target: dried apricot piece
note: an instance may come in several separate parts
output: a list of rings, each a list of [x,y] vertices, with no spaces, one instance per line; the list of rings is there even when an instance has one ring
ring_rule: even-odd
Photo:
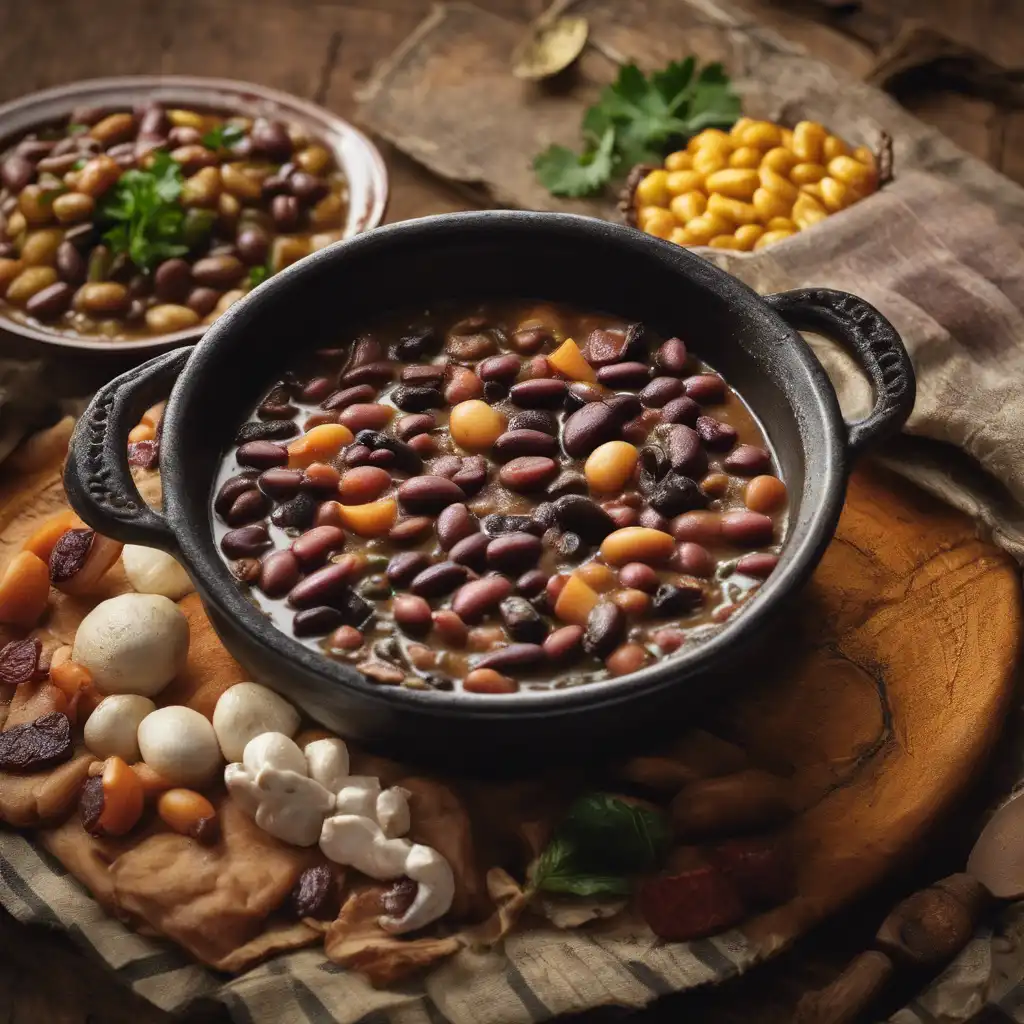
[[[0,622],[25,627],[33,627],[46,610],[50,589],[49,572],[45,561],[30,551],[23,551],[14,556],[0,581]]]

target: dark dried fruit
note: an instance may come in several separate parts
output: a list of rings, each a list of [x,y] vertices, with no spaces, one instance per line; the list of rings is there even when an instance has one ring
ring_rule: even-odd
[[[86,528],[66,531],[58,540],[51,553],[49,561],[50,582],[56,586],[68,581],[81,570],[87,558],[93,542],[95,534],[93,530]]]
[[[271,521],[277,526],[284,528],[293,527],[302,529],[311,524],[320,503],[317,498],[306,492],[302,492],[292,499],[279,505],[271,515]]]
[[[64,713],[54,711],[40,717],[33,722],[17,725],[0,734],[0,770],[28,773],[46,770],[70,759],[73,750],[70,721]]]
[[[297,919],[310,918],[322,920],[334,919],[339,907],[339,896],[335,873],[329,865],[321,864],[306,869],[300,876],[289,897],[291,911]]]
[[[427,327],[404,336],[392,346],[389,355],[391,359],[401,362],[418,362],[438,349],[440,344],[440,339],[433,327]]]
[[[611,653],[625,639],[627,628],[626,615],[618,605],[608,601],[603,601],[594,606],[588,617],[583,640],[584,650],[589,654],[602,659]]]
[[[97,837],[102,834],[99,829],[99,822],[103,812],[105,803],[103,784],[101,776],[94,776],[87,780],[82,790],[79,802],[79,813],[81,822],[86,832]]]
[[[707,497],[694,480],[682,474],[671,472],[657,485],[649,498],[649,505],[664,517],[672,518],[685,512],[706,507]]]
[[[545,529],[543,525],[535,521],[531,516],[494,513],[484,517],[481,524],[485,534],[490,537],[496,537],[510,533],[525,532],[541,536]]]
[[[744,907],[734,884],[718,867],[710,865],[701,865],[680,874],[650,878],[642,884],[638,897],[638,905],[642,915],[656,935],[670,941],[686,941],[723,931],[744,918]]]
[[[655,593],[652,603],[652,610],[655,615],[663,617],[675,617],[690,611],[703,601],[703,587],[697,579],[690,581],[681,578],[678,584],[662,584]]]
[[[556,519],[562,530],[574,533],[589,543],[597,544],[616,529],[616,524],[610,515],[590,498],[582,495],[570,494],[559,498],[554,504]]]
[[[395,458],[393,464],[395,468],[411,476],[418,474],[422,471],[423,465],[421,457],[407,444],[382,432],[367,429],[358,432],[355,439],[358,445],[367,447],[371,452],[386,450],[392,452]]]
[[[7,643],[0,651],[0,683],[16,685],[30,681],[39,677],[39,663],[42,647],[41,643],[36,637]]]
[[[294,421],[283,419],[269,419],[259,422],[248,422],[241,425],[236,433],[234,443],[240,445],[251,441],[264,440],[278,441],[288,439],[298,433],[298,428]]]
[[[524,643],[541,644],[550,631],[548,625],[533,606],[523,597],[513,596],[505,599],[500,605],[500,613],[506,631],[513,640]]]
[[[380,905],[384,914],[393,917],[402,917],[412,904],[418,892],[418,883],[406,876],[394,882],[388,889],[382,892],[380,898]]]
[[[153,469],[157,467],[159,462],[159,444],[154,440],[128,443],[128,461],[130,465],[146,469]]]
[[[189,831],[189,835],[203,845],[212,845],[219,840],[221,833],[219,818],[215,816],[198,819]]]

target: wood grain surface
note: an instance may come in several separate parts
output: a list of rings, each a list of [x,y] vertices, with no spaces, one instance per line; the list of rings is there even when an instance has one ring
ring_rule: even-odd
[[[429,0],[322,0],[160,0],[109,0],[100,6],[76,0],[49,0],[36,4],[0,4],[0,102],[43,87],[88,77],[137,73],[194,73],[248,79],[294,92],[344,114],[355,110],[354,94],[376,62],[389,54],[429,11]],[[893,899],[961,865],[973,822],[991,783],[983,778],[974,794],[944,820],[925,854],[901,868],[854,909],[823,925],[777,963],[719,991],[672,999],[644,1017],[651,1023],[689,1018],[712,1024],[789,1022],[799,994],[826,983],[843,963],[866,944]],[[913,18],[922,20],[1007,67],[1024,65],[1024,3],[1019,0],[871,0],[832,12],[812,0],[738,0],[753,15],[818,55],[865,77]],[[18,926],[4,915],[0,917],[0,1024],[152,1024],[170,1019],[123,990],[61,936]],[[1024,183],[1024,111],[957,82],[928,77],[900,84],[898,96],[918,116],[942,129],[967,150]],[[465,208],[466,198],[384,146],[393,185],[389,221]],[[477,0],[479,6],[524,22],[546,6],[545,0]],[[226,1015],[216,1010],[191,1015],[190,1021],[226,1021]]]

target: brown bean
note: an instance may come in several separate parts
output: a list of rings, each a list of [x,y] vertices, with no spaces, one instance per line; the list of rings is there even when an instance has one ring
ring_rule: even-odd
[[[523,375],[527,379],[551,378],[555,376],[555,371],[547,358],[541,355],[537,355],[530,360]]]
[[[646,564],[639,562],[632,562],[625,565],[619,570],[618,577],[620,583],[623,587],[640,590],[652,594],[658,587],[660,580],[655,570]]]
[[[171,304],[160,304],[144,310],[145,323],[151,332],[159,334],[189,329],[199,324],[199,317],[193,310],[186,306]],[[132,315],[131,307],[128,316]]]
[[[251,441],[240,446],[236,452],[236,459],[240,465],[249,466],[260,469],[268,469],[273,467],[285,465],[288,461],[288,452],[285,446],[269,441]]]
[[[6,159],[0,167],[0,179],[5,187],[13,193],[18,193],[30,183],[35,174],[35,168],[30,160],[19,154],[13,154]]]
[[[444,397],[448,404],[454,406],[462,402],[481,398],[484,393],[484,385],[480,378],[472,371],[464,367],[452,366],[450,379],[444,390]]]
[[[357,403],[346,407],[338,418],[338,422],[346,426],[355,433],[364,430],[381,430],[391,421],[395,411],[393,407],[374,403],[369,404]]]
[[[635,643],[626,643],[615,650],[605,659],[605,665],[611,676],[618,677],[632,673],[643,667],[648,662],[648,654],[643,647]]]
[[[547,573],[540,569],[533,569],[521,575],[515,582],[516,591],[526,597],[531,598],[536,597],[544,591],[549,577]]]
[[[388,537],[391,542],[397,544],[407,544],[418,543],[426,538],[433,530],[434,522],[432,518],[423,516],[405,518],[392,526],[388,533]]]
[[[722,517],[720,513],[703,510],[697,510],[681,514],[671,521],[671,533],[676,540],[682,542],[693,542],[704,545],[720,543],[722,536]]]
[[[411,594],[400,594],[394,598],[392,605],[392,613],[396,623],[404,632],[414,635],[421,635],[429,631],[432,624],[432,611],[427,601],[422,597]]]
[[[774,570],[779,561],[779,556],[771,553],[751,553],[740,558],[736,564],[736,571],[746,575],[761,579],[767,578]]]
[[[641,618],[649,612],[652,602],[651,596],[643,591],[635,589],[622,589],[612,594],[612,600],[628,617],[636,619]]]
[[[721,518],[721,536],[728,542],[742,547],[752,547],[772,542],[774,525],[770,517],[758,513],[747,511],[725,512]]]
[[[469,511],[464,503],[459,502],[448,506],[439,514],[436,524],[437,537],[442,550],[448,552],[460,541],[479,531],[479,522]]]
[[[341,474],[332,466],[318,461],[310,464],[302,471],[301,489],[328,495],[336,493],[340,483]]]
[[[650,369],[645,363],[637,362],[619,362],[600,368],[597,372],[597,377],[601,384],[614,389],[633,389],[644,388],[650,380]]]
[[[73,243],[66,240],[58,247],[56,254],[56,267],[62,279],[72,285],[77,285],[85,280],[87,269],[86,261]]]
[[[530,429],[508,430],[495,440],[491,455],[498,461],[507,461],[512,459],[530,456],[553,457],[558,454],[558,442],[556,437],[546,432]]]
[[[664,532],[670,532],[670,520],[653,509],[649,508],[645,508],[640,511],[638,525],[650,529],[658,530]]]
[[[447,561],[433,565],[419,573],[412,581],[409,589],[418,596],[426,598],[441,597],[451,592],[465,582],[468,572],[467,567],[452,561]]]
[[[512,593],[513,585],[506,576],[496,575],[465,583],[454,595],[452,601],[452,609],[465,623],[472,624],[480,622],[487,614],[497,608],[500,603]]]
[[[363,646],[364,640],[363,634],[352,626],[344,625],[335,630],[330,636],[327,643],[328,649],[348,651],[357,650]]]
[[[268,597],[276,598],[285,596],[297,583],[300,575],[298,560],[291,551],[276,551],[263,558],[258,584],[260,588]]]
[[[682,375],[686,368],[688,357],[686,345],[681,339],[671,338],[662,344],[656,353],[654,362],[657,367],[666,373],[678,377]]]
[[[662,408],[671,401],[683,396],[684,388],[682,383],[677,377],[661,376],[653,379],[645,386],[638,396],[643,404],[649,408]]]
[[[467,692],[485,694],[503,694],[512,693],[518,691],[518,685],[514,680],[491,668],[475,668],[468,673],[463,683],[463,689]]]
[[[179,303],[185,300],[192,288],[192,270],[188,262],[179,258],[174,258],[163,261],[156,269],[153,279],[155,293],[160,302],[173,303]]]
[[[69,192],[57,197],[53,202],[54,215],[61,224],[74,224],[89,220],[93,214],[95,203],[92,197],[80,192]],[[68,154],[73,161],[78,160],[74,154]]]
[[[329,190],[327,182],[322,178],[304,171],[295,171],[289,177],[288,182],[291,193],[303,203],[308,204],[313,204],[325,196]]]
[[[255,489],[257,485],[256,473],[249,471],[229,478],[222,484],[214,500],[214,509],[216,513],[223,516],[231,506],[239,495],[249,490]]]
[[[460,648],[466,646],[469,630],[465,623],[453,610],[443,609],[433,612],[433,621],[434,627],[441,639],[450,646]]]
[[[293,587],[288,596],[288,603],[295,608],[303,609],[326,604],[346,591],[352,576],[352,565],[336,563],[327,566],[312,573]]]
[[[103,118],[91,127],[88,134],[106,148],[131,138],[135,135],[136,126],[134,116],[128,112],[110,114]]]
[[[421,514],[430,514],[439,512],[450,504],[464,501],[466,496],[462,489],[452,481],[443,477],[427,475],[408,479],[399,486],[397,493],[398,499],[404,508],[411,512]]]
[[[176,149],[187,146],[199,145],[202,140],[202,134],[197,128],[186,125],[178,125],[170,128],[167,135],[167,144],[172,148]]]
[[[235,559],[253,557],[259,554],[272,544],[266,525],[258,524],[244,527],[230,531],[221,538],[221,549],[228,558]]]
[[[720,498],[725,496],[728,492],[730,484],[730,479],[725,473],[709,473],[700,483],[700,490],[706,495],[711,498]]]
[[[460,334],[450,333],[445,344],[445,350],[453,359],[464,362],[470,362],[482,359],[495,353],[497,347],[497,343],[492,335],[484,333]]]
[[[236,235],[235,244],[241,259],[250,266],[265,264],[270,246],[270,240],[266,232],[261,228],[251,223],[240,227]]]
[[[715,561],[709,552],[701,545],[694,542],[688,541],[679,544],[669,561],[670,567],[677,571],[693,576],[703,578],[710,578],[715,572]]]
[[[243,526],[265,517],[270,510],[271,504],[268,498],[257,490],[248,490],[238,496],[225,514],[224,519],[229,526],[236,527]]]
[[[625,638],[628,625],[625,613],[615,604],[604,599],[594,606],[587,618],[587,622],[582,642],[584,650],[589,654],[602,659],[608,656]]]
[[[276,195],[271,202],[271,214],[275,226],[279,231],[286,232],[294,231],[299,225],[301,214],[301,209],[298,199],[291,195]]]
[[[430,432],[436,428],[437,424],[434,416],[428,413],[403,415],[395,422],[395,434],[400,440],[408,441],[414,436]]]
[[[244,275],[246,271],[245,265],[234,255],[218,255],[206,257],[197,261],[191,268],[192,277],[198,284],[213,288],[224,289],[232,288]]]
[[[726,386],[724,381],[721,377],[711,374],[699,374],[687,378],[683,381],[687,396],[701,404],[714,404],[724,401],[726,393]]]
[[[502,467],[499,473],[499,479],[505,487],[518,492],[528,492],[542,489],[552,482],[559,472],[559,464],[552,458],[531,456],[513,459]]]
[[[567,391],[567,385],[565,381],[559,379],[547,377],[540,377],[535,379],[527,380],[513,386],[508,394],[512,403],[522,408],[535,409],[548,409],[562,407]]]
[[[284,162],[291,156],[293,147],[292,141],[285,126],[279,122],[262,117],[258,117],[254,120],[250,135],[252,143],[253,152],[259,154],[277,162]]]
[[[695,425],[700,415],[700,405],[691,398],[682,396],[670,400],[661,408],[661,422],[666,423],[673,423],[684,424],[691,427]]]
[[[540,644],[515,643],[506,646],[486,655],[474,667],[478,669],[486,668],[515,673],[528,670],[540,666],[546,659],[545,649]]]
[[[583,627],[576,625],[570,625],[555,630],[545,639],[542,646],[547,659],[554,664],[563,666],[577,659],[583,653],[582,642],[584,631]]]
[[[522,363],[518,356],[511,354],[504,354],[485,359],[478,365],[478,374],[483,381],[495,381],[510,383],[515,380],[518,375]]]
[[[375,466],[363,466],[346,470],[341,479],[339,487],[339,498],[344,505],[355,505],[364,504],[377,500],[390,486],[393,480],[387,471]]]
[[[393,556],[389,561],[386,571],[387,578],[395,588],[406,588],[418,574],[430,566],[430,558],[424,552],[402,552]]]
[[[776,477],[768,475],[761,475],[754,478],[747,484],[745,492],[745,504],[752,511],[763,513],[767,513],[777,510],[785,504],[787,497],[787,490],[784,483]]]
[[[422,458],[426,459],[435,454],[437,450],[437,445],[433,437],[428,434],[417,434],[409,439],[408,444],[413,451]]]
[[[543,550],[543,544],[540,538],[526,532],[513,532],[493,539],[487,549],[486,560],[489,567],[509,572],[514,572],[535,564],[539,559]]]
[[[395,372],[395,367],[391,362],[382,361],[356,366],[345,373],[340,382],[348,388],[360,385],[371,385],[378,388],[388,383],[393,379]]]
[[[344,545],[346,538],[344,531],[337,526],[325,525],[323,526],[314,526],[292,542],[291,552],[297,561],[307,570],[323,563],[330,553],[340,550]]]
[[[344,614],[338,609],[328,606],[317,606],[299,612],[293,617],[292,626],[293,633],[296,637],[321,636],[331,632],[344,624]],[[400,674],[400,670],[396,670]]]
[[[486,554],[491,540],[485,533],[475,533],[459,541],[450,549],[449,556],[451,560],[476,571],[482,571],[486,563]]]
[[[321,407],[326,410],[341,410],[353,405],[372,402],[376,395],[376,391],[374,387],[368,384],[362,384],[334,392],[323,401]]]
[[[717,420],[708,416],[702,416],[697,419],[696,429],[706,447],[713,451],[721,451],[728,450],[736,441],[738,433],[732,425]]]
[[[70,306],[73,294],[72,286],[65,282],[57,282],[35,293],[26,303],[26,312],[42,321],[55,319],[64,313]]]
[[[761,447],[744,444],[740,444],[722,461],[723,468],[735,474],[746,476],[755,476],[771,472],[771,459],[767,451]]]
[[[195,287],[188,294],[186,305],[201,318],[208,316],[216,307],[222,296],[222,292],[206,287]]]
[[[129,297],[125,286],[112,281],[84,283],[77,291],[74,298],[74,307],[80,311],[92,314],[115,315],[123,311],[128,305]]]
[[[550,331],[543,327],[531,327],[518,330],[512,334],[509,340],[510,346],[518,352],[524,355],[533,355],[546,345],[552,344],[554,340]]]
[[[266,494],[276,499],[290,499],[297,494],[302,481],[302,471],[279,467],[265,470],[258,478],[260,489]]]
[[[88,160],[84,167],[79,171],[76,186],[76,191],[86,194],[95,199],[107,192],[119,179],[122,173],[122,168],[106,154],[100,154]]]
[[[672,424],[660,428],[659,432],[672,469],[678,473],[693,478],[699,478],[705,474],[707,467],[707,456],[700,437],[696,430],[683,424]]]

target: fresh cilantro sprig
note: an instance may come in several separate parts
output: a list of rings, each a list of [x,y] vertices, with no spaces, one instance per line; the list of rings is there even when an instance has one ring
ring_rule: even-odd
[[[740,101],[720,63],[709,64],[698,70],[692,55],[646,77],[634,63],[622,66],[615,82],[604,89],[597,103],[587,110],[581,123],[585,147],[580,155],[560,146],[551,146],[534,159],[534,168],[541,183],[555,195],[576,197],[598,193],[615,175],[638,163],[658,161],[671,149],[707,127],[729,128],[740,116]]]
[[[222,123],[213,128],[202,137],[202,144],[212,150],[231,148],[245,136],[245,130],[241,125]]]
[[[250,289],[254,288],[263,283],[269,275],[269,270],[267,266],[263,265],[256,265],[250,268],[248,276],[248,281]]]
[[[185,254],[189,249],[182,241],[185,212],[179,202],[183,184],[181,166],[166,153],[158,150],[154,152],[149,170],[127,170],[104,197],[99,209],[100,222],[107,226],[103,241],[116,253],[125,253],[140,270],[148,271],[164,260]]]
[[[582,797],[575,802],[549,844],[530,869],[530,887],[534,890],[582,896],[627,895],[633,890],[631,876],[658,867],[668,849],[671,834],[665,816],[659,812],[605,793],[594,793]]]

